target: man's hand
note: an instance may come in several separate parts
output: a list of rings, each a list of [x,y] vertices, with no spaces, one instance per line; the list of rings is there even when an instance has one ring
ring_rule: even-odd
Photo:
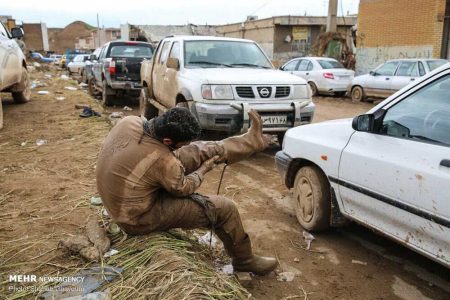
[[[196,172],[202,175],[203,175],[210,171],[216,166],[216,161],[221,157],[217,155],[205,161]]]

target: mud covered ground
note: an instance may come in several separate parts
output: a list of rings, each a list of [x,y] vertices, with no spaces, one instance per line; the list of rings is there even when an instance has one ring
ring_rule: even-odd
[[[37,270],[44,276],[54,272],[66,270],[80,263],[75,257],[67,258],[56,249],[57,243],[61,238],[81,232],[87,215],[100,212],[89,204],[89,198],[96,195],[95,178],[96,157],[101,142],[110,128],[106,112],[84,90],[80,90],[76,82],[60,78],[60,71],[32,72],[34,79],[47,85],[33,89],[32,101],[23,105],[14,105],[9,94],[2,94],[5,126],[0,135],[0,277],[2,284],[0,295],[14,295],[4,290],[8,274],[31,274]],[[246,286],[256,299],[450,299],[450,271],[356,224],[316,235],[310,252],[303,250],[302,229],[294,216],[291,193],[281,183],[274,164],[274,155],[280,148],[275,146],[262,153],[258,154],[248,160],[227,168],[222,185],[221,194],[230,197],[238,204],[246,229],[252,238],[257,253],[277,256],[281,264],[279,271],[296,273],[292,282],[279,282],[274,274],[264,277],[254,277]],[[367,103],[353,103],[347,98],[317,97],[313,100],[317,106],[314,122],[337,118],[350,117],[369,110],[374,105]],[[200,191],[207,194],[215,194],[222,169],[218,167],[208,175]],[[89,104],[102,113],[102,117],[83,119],[78,116],[79,111],[73,107],[77,103]],[[137,104],[123,102],[108,111],[122,111],[125,115],[138,114]],[[38,95],[39,90],[49,91],[48,95]],[[35,144],[38,139],[45,140],[43,146]],[[125,105],[130,106],[134,111],[123,111]],[[77,87],[77,90],[66,90],[68,86]],[[356,264],[351,261],[356,260],[363,263]]]

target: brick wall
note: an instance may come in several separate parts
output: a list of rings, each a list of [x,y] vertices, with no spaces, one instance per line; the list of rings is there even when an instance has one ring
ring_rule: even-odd
[[[24,41],[28,50],[33,51],[43,51],[44,49],[42,37],[42,28],[40,23],[29,24],[23,23],[24,37]]]

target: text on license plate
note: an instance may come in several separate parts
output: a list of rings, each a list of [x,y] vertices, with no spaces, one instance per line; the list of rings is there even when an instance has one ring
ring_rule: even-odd
[[[263,116],[261,117],[263,124],[264,125],[285,125],[287,122],[287,116]]]

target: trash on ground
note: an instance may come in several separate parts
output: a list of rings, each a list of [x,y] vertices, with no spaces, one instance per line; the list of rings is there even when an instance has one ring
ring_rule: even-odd
[[[133,109],[127,106],[124,106],[123,109],[125,111],[132,111]]]
[[[71,277],[76,278],[80,278],[84,279],[76,282],[65,282],[40,295],[40,299],[50,300],[51,299],[65,299],[71,297],[77,297],[73,299],[80,299],[79,296],[84,300],[99,299],[111,299],[109,298],[84,298],[91,294],[89,294],[97,289],[102,285],[111,281],[123,272],[123,268],[108,266],[95,267],[80,270],[80,271]],[[92,294],[104,294],[106,292],[97,292]]]
[[[352,260],[353,265],[354,264],[357,264],[367,266],[367,262],[365,262],[358,260]]]
[[[75,87],[70,86],[66,86],[65,89],[68,90],[74,91],[78,89]]]
[[[122,112],[115,112],[111,113],[109,117],[112,118],[122,118],[124,117],[124,113]]]
[[[60,101],[65,100],[65,97],[57,97],[56,100]]]
[[[23,147],[26,146],[27,142],[28,141],[25,141],[21,143],[22,148]]]
[[[295,274],[292,272],[283,272],[278,274],[277,279],[279,281],[286,282],[290,282],[294,280]]]
[[[37,87],[38,86],[36,82],[32,82],[30,86],[31,89],[33,89]]]
[[[106,258],[110,257],[119,253],[119,251],[115,249],[111,249],[105,253],[103,257]]]
[[[40,66],[42,65],[37,62],[33,62],[32,66],[33,64],[33,67],[38,68],[42,67]]]
[[[294,258],[294,262],[298,263],[299,262],[301,261],[297,258]]]
[[[49,142],[47,140],[43,139],[37,139],[36,141],[36,145],[39,146],[45,145]]]
[[[40,95],[45,95],[49,94],[49,91],[38,91],[37,93]]]
[[[64,74],[59,77],[64,80],[68,80],[69,78],[70,77]]]
[[[103,216],[108,217],[109,215],[106,209],[104,208],[103,207],[101,211]]]
[[[45,74],[44,77],[47,78],[52,78],[52,75],[50,74]]]
[[[82,81],[79,85],[80,88],[83,89],[87,89],[88,86],[89,85],[83,82]]]
[[[207,245],[209,246],[210,245],[213,247],[215,247],[217,242],[217,238],[210,232],[212,231],[208,231],[203,235],[199,235],[201,234],[194,233],[194,235],[197,239],[200,244]]]
[[[234,273],[234,269],[232,265],[230,264],[226,264],[228,265],[224,265],[222,268],[222,272],[227,275],[232,275]]]
[[[98,206],[102,205],[103,203],[101,198],[100,197],[96,197],[94,196],[90,198],[90,201],[91,205]]]
[[[316,238],[313,235],[306,231],[303,231],[303,235],[304,239],[307,244],[307,245],[306,249],[309,250],[311,246],[312,241]]]
[[[89,107],[85,107],[81,113],[78,115],[81,117],[86,118],[94,116],[99,117],[102,115],[100,113],[95,111],[91,108]]]

